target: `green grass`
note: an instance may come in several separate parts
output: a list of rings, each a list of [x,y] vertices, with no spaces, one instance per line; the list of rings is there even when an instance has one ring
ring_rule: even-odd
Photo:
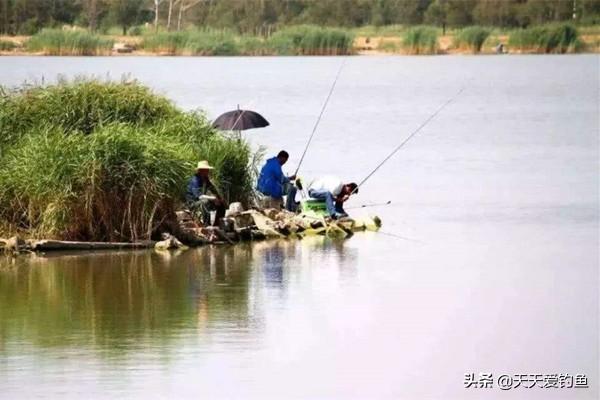
[[[9,51],[13,50],[18,47],[14,42],[5,40],[0,40],[0,51]]]
[[[402,47],[410,54],[436,54],[438,50],[438,45],[437,41],[438,35],[438,29],[427,26],[416,26],[418,27],[411,28],[406,31],[403,36]]]
[[[141,47],[146,51],[174,55],[226,56],[241,55],[343,55],[352,53],[353,34],[340,29],[326,28],[303,25],[283,29],[275,33],[268,39],[250,35],[240,35],[228,30],[215,30],[211,29],[176,32],[165,32],[151,33],[144,35]]]
[[[213,130],[202,114],[181,112],[167,100],[132,82],[109,83],[81,80],[76,82],[63,82],[55,86],[26,88],[19,91],[4,93],[1,98],[0,117],[2,129],[14,133],[0,144],[0,226],[7,227],[6,235],[21,231],[31,236],[81,240],[130,240],[145,239],[172,222],[174,210],[178,208],[182,200],[187,181],[193,173],[195,162],[205,158],[215,167],[214,180],[228,200],[247,202],[252,193],[252,153],[245,142],[227,140]],[[15,118],[23,110],[25,119]]]
[[[486,28],[477,26],[472,26],[460,30],[454,37],[454,46],[457,48],[462,48],[467,49],[475,53],[479,53],[483,45],[491,33],[491,29]]]
[[[577,28],[570,24],[548,24],[550,25],[537,26],[529,28],[512,31],[510,34],[508,43],[511,49],[517,49],[523,52],[546,53],[558,53],[577,52],[583,49],[583,42],[579,41]]]
[[[352,33],[342,29],[321,27],[310,25],[300,25],[286,28],[285,28],[274,33],[269,39],[268,44],[274,54],[279,55],[347,55],[352,53],[352,49],[354,37]]]
[[[240,47],[236,37],[231,31],[225,30],[209,30],[170,32],[165,32],[151,33],[144,35],[141,47],[146,51],[175,55],[192,55],[215,56],[236,55],[240,55]]]
[[[80,30],[70,31],[65,31],[57,29],[44,29],[34,35],[27,41],[26,46],[27,50],[33,52],[41,52],[47,55],[54,55],[89,56],[110,54],[113,44],[113,40],[104,38],[98,35],[91,34],[85,31]]]

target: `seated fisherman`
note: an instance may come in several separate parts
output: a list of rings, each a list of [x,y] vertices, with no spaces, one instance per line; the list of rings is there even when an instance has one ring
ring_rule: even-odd
[[[348,183],[346,184],[336,177],[330,176],[325,176],[314,181],[308,190],[309,196],[314,199],[325,201],[328,213],[334,219],[336,219],[349,216],[343,209],[343,203],[353,194],[358,193],[358,187],[356,183]]]
[[[211,226],[210,215],[211,211],[217,212],[215,218],[213,225],[218,227],[220,220],[225,216],[226,204],[218,190],[210,180],[210,170],[215,169],[206,161],[199,161],[197,167],[196,174],[190,178],[187,189],[186,196],[186,204],[194,216],[202,221],[204,226]]]
[[[290,185],[290,180],[295,180],[295,175],[287,177],[284,175],[281,167],[288,161],[289,155],[286,151],[282,150],[278,154],[277,156],[269,159],[262,168],[257,183],[257,189],[264,197],[262,207],[265,208],[274,208],[280,210],[283,202],[283,196],[286,192],[286,186]]]

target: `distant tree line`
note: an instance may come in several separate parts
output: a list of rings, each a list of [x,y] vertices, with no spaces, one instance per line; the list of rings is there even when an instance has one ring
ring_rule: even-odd
[[[573,20],[578,23],[587,24],[600,23],[600,0],[0,0],[0,34],[32,34],[45,27],[60,27],[68,24],[86,27],[92,31],[106,31],[110,28],[118,26],[124,35],[132,26],[147,24],[156,29],[179,30],[188,26],[228,28],[244,33],[269,34],[273,29],[292,24],[314,24],[327,26],[354,27],[369,25],[380,26],[394,24],[412,25],[429,24],[446,27],[461,27],[471,25],[480,25],[512,28],[561,21]]]

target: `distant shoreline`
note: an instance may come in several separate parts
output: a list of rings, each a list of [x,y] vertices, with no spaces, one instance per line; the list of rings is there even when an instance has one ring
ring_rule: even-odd
[[[475,53],[471,50],[466,48],[455,48],[454,43],[454,34],[439,35],[438,42],[438,48],[436,52],[421,55],[482,55],[507,54],[550,54],[540,52],[533,48],[516,49],[508,45],[508,35],[495,36],[493,41],[482,46],[481,51]],[[352,54],[337,54],[343,56],[391,56],[416,55],[403,49],[401,45],[401,38],[397,36],[356,36],[352,42]],[[165,51],[152,51],[141,49],[142,36],[106,36],[114,41],[115,45],[113,49],[100,54],[83,56],[98,56],[133,57],[146,56],[203,57],[214,57],[223,55],[184,54],[175,54]],[[71,54],[57,55],[25,50],[25,44],[32,36],[0,36],[0,42],[13,42],[16,48],[10,50],[0,50],[0,56],[80,56]],[[570,52],[566,54],[600,54],[600,34],[584,34],[579,37],[586,46],[584,50],[575,52]],[[228,57],[242,56],[247,57],[262,57],[267,56],[276,57],[283,56],[288,57],[297,55],[256,54],[256,55],[241,54],[237,55],[223,56]],[[503,44],[504,53],[499,53],[496,49],[497,44]],[[335,56],[335,54],[318,54],[314,56]]]

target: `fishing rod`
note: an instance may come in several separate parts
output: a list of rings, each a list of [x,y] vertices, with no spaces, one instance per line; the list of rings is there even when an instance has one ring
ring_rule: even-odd
[[[463,92],[465,88],[463,87],[452,97],[448,100],[440,107],[415,130],[403,141],[386,157],[359,183],[357,187],[353,192],[357,191],[359,187],[363,185],[375,172],[397,152],[411,139],[423,128],[441,112],[445,107],[451,103]]]
[[[348,207],[345,209],[354,209],[372,207],[383,206],[391,204],[392,201],[390,199],[389,201],[382,203],[374,203],[364,204],[357,206]]]
[[[337,73],[329,92],[314,126],[311,134],[305,147],[298,165],[294,175],[297,175],[306,153],[314,135],[330,98],[333,92],[339,77],[344,66],[346,61],[345,57]]]

